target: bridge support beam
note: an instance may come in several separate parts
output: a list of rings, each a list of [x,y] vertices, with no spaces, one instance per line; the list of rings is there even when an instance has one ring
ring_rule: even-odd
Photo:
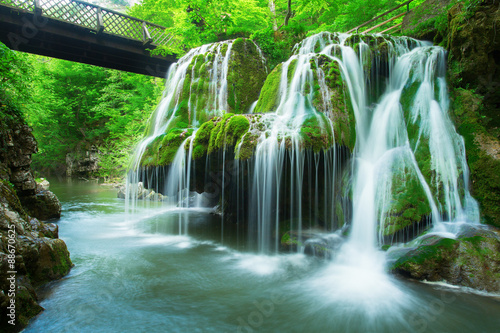
[[[59,20],[37,15],[32,12],[10,8],[5,6],[0,6],[0,40],[11,49],[98,66],[141,74],[164,78],[169,67],[176,59],[172,56],[167,58],[159,56],[151,56],[147,48],[151,46],[139,41],[100,32]]]

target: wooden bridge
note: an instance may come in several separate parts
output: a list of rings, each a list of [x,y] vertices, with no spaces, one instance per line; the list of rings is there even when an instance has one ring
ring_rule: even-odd
[[[174,42],[174,38],[166,32],[166,28],[161,26],[91,4],[76,0],[0,0],[0,41],[12,49],[41,55],[153,76],[164,78],[169,66],[176,61],[175,56],[163,57],[158,55],[152,56],[149,51],[161,45],[168,45]]]

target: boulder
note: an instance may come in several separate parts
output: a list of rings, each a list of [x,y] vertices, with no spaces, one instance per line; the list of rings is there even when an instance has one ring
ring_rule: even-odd
[[[60,217],[62,208],[60,203],[58,199],[52,191],[45,190],[37,192],[35,196],[26,197],[22,198],[23,207],[27,210],[28,214],[41,220],[47,220]]]
[[[49,190],[50,184],[48,180],[44,178],[38,178],[40,179],[35,179],[35,180],[37,184],[37,192]]]
[[[424,237],[417,246],[411,249],[391,264],[390,270],[397,274],[419,280],[436,281],[444,281],[448,283],[490,292],[500,292],[500,237],[499,230],[478,228],[476,229],[469,229],[462,233],[457,239],[445,238],[435,235]]]

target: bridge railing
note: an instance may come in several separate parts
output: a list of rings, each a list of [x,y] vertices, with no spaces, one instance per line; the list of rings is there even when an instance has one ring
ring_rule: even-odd
[[[35,14],[73,24],[93,30],[98,34],[106,33],[135,40],[141,41],[145,44],[152,44],[158,46],[172,43],[172,36],[166,32],[166,28],[156,24],[142,20],[111,10],[95,5],[81,1],[75,0],[0,0],[0,4],[26,11],[34,12]]]
[[[366,27],[391,13],[393,13],[401,7],[406,6],[406,11],[399,14],[366,30],[362,32],[362,34],[370,32],[375,30],[395,20],[400,17],[405,16],[409,11],[409,7],[410,3],[415,0],[409,0],[381,14],[362,24],[348,31],[347,33],[350,33],[354,32],[359,33],[361,28]],[[402,25],[402,23],[400,23],[387,28],[379,33],[386,33],[393,30]]]

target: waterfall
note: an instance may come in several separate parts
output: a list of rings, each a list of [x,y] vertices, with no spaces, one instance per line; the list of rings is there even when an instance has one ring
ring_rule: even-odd
[[[142,166],[144,155],[147,149],[155,140],[159,140],[172,129],[176,127],[184,129],[185,133],[196,133],[187,128],[197,128],[201,121],[222,115],[227,108],[227,86],[228,62],[231,55],[231,41],[209,44],[191,50],[177,62],[169,68],[162,100],[149,119],[144,139],[140,142],[135,150],[126,184],[126,210],[133,210],[137,203],[139,181],[153,178]],[[185,200],[189,193],[189,176],[191,169],[192,144],[186,157],[184,153],[186,139],[180,146],[171,165],[171,172],[162,176],[168,179],[166,187],[160,189],[156,183],[156,189],[170,197],[169,203],[173,205],[189,206],[189,200]],[[208,98],[204,99],[199,96],[199,91],[208,85]],[[155,179],[159,179],[158,169],[152,171],[157,174]],[[200,67],[206,67],[201,72]]]
[[[229,82],[233,41],[211,44],[192,50],[169,69],[163,100],[151,117],[145,138],[137,147],[128,181],[130,202],[133,206],[139,180],[165,195],[169,204],[183,208],[191,207],[202,198],[193,192],[193,176],[202,165],[206,182],[213,172],[222,172],[217,193],[222,220],[221,241],[224,237],[224,222],[231,221],[247,226],[249,243],[260,253],[277,253],[285,243],[292,251],[303,251],[309,239],[316,234],[341,230],[350,235],[339,258],[351,258],[353,253],[373,254],[379,257],[378,246],[409,240],[430,227],[445,228],[447,222],[479,222],[478,207],[468,190],[468,171],[463,140],[456,132],[448,114],[449,104],[445,74],[445,50],[410,38],[398,38],[379,35],[349,35],[324,32],[307,38],[297,45],[292,56],[269,73],[258,100],[245,106],[251,114],[235,116],[229,113],[228,95],[233,86]],[[187,232],[187,221],[180,222],[179,229]],[[365,262],[380,262],[367,255]],[[231,169],[225,164],[234,160]],[[235,128],[243,129],[237,136]]]

